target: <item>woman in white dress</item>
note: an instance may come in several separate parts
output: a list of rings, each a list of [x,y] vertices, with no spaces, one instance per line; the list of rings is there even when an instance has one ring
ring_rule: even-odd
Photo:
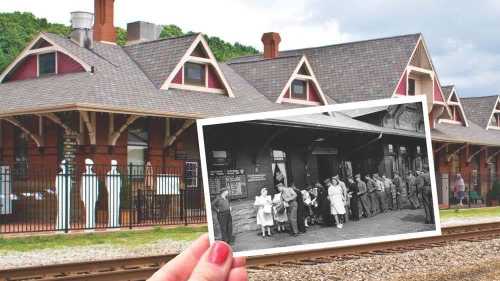
[[[334,218],[337,228],[342,228],[343,226],[339,219],[339,215],[343,215],[346,213],[345,206],[343,189],[340,185],[337,179],[332,178],[331,182],[328,188],[328,195],[330,202],[330,207],[331,213]]]
[[[276,222],[277,228],[277,232],[282,232],[286,231],[286,225],[288,221],[288,219],[286,211],[284,207],[282,207],[284,202],[283,201],[281,194],[281,192],[275,193],[272,201],[274,220]]]
[[[273,224],[272,205],[272,201],[271,196],[267,194],[267,189],[262,187],[260,196],[256,196],[254,206],[257,207],[257,224],[261,226],[262,233],[262,237],[266,237],[266,229],[267,231],[267,235],[271,237],[271,226],[275,225]]]

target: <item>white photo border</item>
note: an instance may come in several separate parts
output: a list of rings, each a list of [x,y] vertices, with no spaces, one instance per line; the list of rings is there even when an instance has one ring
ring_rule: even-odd
[[[425,130],[425,136],[427,148],[429,173],[431,179],[435,224],[435,230],[403,234],[387,235],[375,237],[363,238],[329,242],[315,243],[301,245],[271,248],[265,249],[240,251],[233,253],[235,257],[242,256],[248,257],[269,255],[292,252],[303,252],[312,250],[369,244],[391,241],[403,240],[428,237],[441,235],[441,228],[435,172],[432,143],[430,131],[429,111],[427,105],[427,97],[423,95],[365,101],[303,108],[256,113],[236,115],[232,116],[210,118],[197,120],[197,128],[204,193],[208,227],[209,233],[209,239],[212,244],[215,240],[213,225],[210,194],[209,190],[208,169],[206,160],[206,156],[203,127],[211,125],[268,119],[282,117],[341,111],[413,103],[419,103],[422,105]]]

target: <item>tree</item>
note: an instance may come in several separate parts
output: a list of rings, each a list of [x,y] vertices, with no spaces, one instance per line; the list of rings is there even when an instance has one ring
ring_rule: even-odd
[[[66,36],[70,34],[71,30],[70,26],[49,22],[44,18],[37,18],[32,13],[22,12],[14,12],[12,13],[0,13],[0,72],[4,70],[26,46],[33,38],[41,32],[48,32]],[[227,42],[217,37],[212,37],[206,36],[208,43],[216,58],[220,61],[225,61],[235,57],[256,54],[258,53],[255,48],[237,43],[233,44]],[[163,26],[160,36],[162,38],[169,38],[192,34],[192,31],[185,32],[179,27],[172,24]],[[127,31],[120,27],[116,28],[118,45],[125,45],[127,41]]]

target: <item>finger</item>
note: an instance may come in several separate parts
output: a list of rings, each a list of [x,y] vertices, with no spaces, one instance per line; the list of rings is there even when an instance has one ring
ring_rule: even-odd
[[[246,258],[244,257],[235,257],[237,258],[233,258],[232,270],[233,269],[240,267],[245,267],[246,265]]]
[[[247,271],[245,267],[232,268],[227,279],[227,281],[247,281],[248,279]]]
[[[191,273],[204,253],[206,252],[210,245],[207,234],[204,234],[196,240],[184,251],[172,260],[165,265],[152,276],[148,281],[184,281],[188,279]]]
[[[231,247],[227,243],[219,241],[214,242],[209,250],[205,252],[201,259],[196,266],[188,281],[226,281],[232,266],[233,260]]]

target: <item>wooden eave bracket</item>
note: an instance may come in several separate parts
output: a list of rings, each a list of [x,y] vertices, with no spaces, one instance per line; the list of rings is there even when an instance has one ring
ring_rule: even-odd
[[[494,158],[495,157],[500,154],[500,149],[499,149],[492,154],[487,156],[486,163],[490,163]]]
[[[469,156],[467,159],[467,163],[470,163],[475,156],[489,147],[485,146],[482,146],[482,147],[470,155]]]
[[[51,121],[60,126],[65,130],[66,134],[69,134],[77,136],[77,144],[79,145],[81,144],[81,140],[82,138],[80,137],[81,131],[80,133],[74,130],[67,125],[54,113],[46,113],[42,114],[38,114],[37,116],[42,117],[44,117]]]
[[[80,115],[87,129],[89,136],[90,144],[95,146],[96,142],[96,119],[95,112],[90,113],[86,111],[80,111]]]
[[[442,150],[448,147],[449,145],[449,143],[443,143],[442,145],[435,149],[434,148],[434,153],[438,153]]]
[[[0,118],[8,122],[17,127],[27,134],[32,138],[35,143],[39,148],[43,146],[43,144],[44,144],[42,135],[37,134],[32,132],[28,129],[18,120],[14,117],[3,117],[1,118]]]
[[[462,150],[467,147],[468,147],[468,144],[466,143],[464,144],[454,151],[449,154],[447,158],[447,162],[450,162],[453,155],[454,155]]]
[[[117,130],[114,130],[114,115],[110,113],[110,124],[109,129],[110,129],[108,141],[108,145],[113,146],[115,146],[119,138],[124,131],[134,122],[141,117],[137,115],[130,115],[127,119],[125,123]]]
[[[176,133],[165,138],[164,147],[164,148],[168,148],[174,144],[174,143],[181,134],[190,127],[197,122],[196,121],[191,119],[190,120],[186,120],[181,127],[182,128],[179,128]]]

